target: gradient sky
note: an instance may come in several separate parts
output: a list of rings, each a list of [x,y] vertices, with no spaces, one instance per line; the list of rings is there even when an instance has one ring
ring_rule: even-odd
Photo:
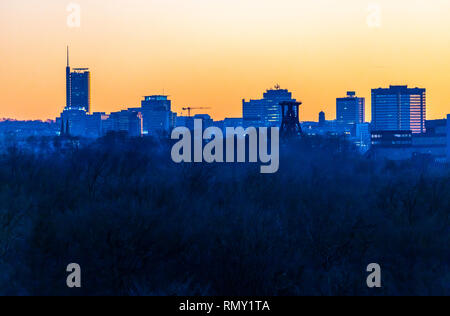
[[[330,120],[335,118],[335,98],[345,96],[347,89],[367,98],[367,119],[370,119],[370,89],[398,83],[428,88],[428,118],[441,118],[450,111],[450,1],[445,0],[144,0],[0,0],[0,116],[21,119],[54,119],[63,109],[65,102],[65,46],[71,45],[71,66],[92,68],[92,110],[108,112],[138,106],[142,95],[166,93],[170,95],[176,112],[180,113],[183,106],[213,107],[209,112],[215,119],[242,116],[242,99],[260,98],[264,90],[277,84],[292,91],[297,99],[303,101],[301,120],[317,120],[318,112],[324,110]],[[66,7],[71,1],[81,5],[81,28],[68,28]],[[378,3],[382,11],[380,28],[368,27],[369,6]]]

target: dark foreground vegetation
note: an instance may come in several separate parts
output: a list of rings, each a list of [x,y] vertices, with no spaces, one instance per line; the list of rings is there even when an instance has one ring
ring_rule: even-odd
[[[359,156],[339,141],[307,139],[282,148],[280,171],[273,175],[260,175],[258,165],[176,165],[170,161],[170,146],[151,139],[131,139],[109,136],[94,143],[69,150],[56,143],[55,150],[45,150],[46,144],[40,144],[39,151],[32,152],[12,146],[0,157],[0,294],[23,295],[403,295],[450,295],[450,178],[448,168],[410,163],[373,162]],[[66,287],[66,268],[69,263],[79,263],[82,269],[82,288],[74,290]],[[366,268],[369,263],[378,263],[382,266],[383,289],[368,289]]]

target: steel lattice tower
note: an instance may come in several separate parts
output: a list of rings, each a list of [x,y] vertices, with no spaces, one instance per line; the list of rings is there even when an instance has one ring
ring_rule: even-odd
[[[285,101],[280,103],[282,111],[282,124],[280,130],[280,134],[282,138],[297,137],[302,135],[302,130],[300,125],[299,116],[299,108],[302,103],[300,102],[289,101]]]

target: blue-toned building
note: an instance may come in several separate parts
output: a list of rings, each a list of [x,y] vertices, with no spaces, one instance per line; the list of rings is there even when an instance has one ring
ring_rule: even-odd
[[[126,133],[129,137],[137,137],[142,136],[143,132],[143,125],[142,116],[140,112],[129,109],[130,110],[125,110],[111,113],[103,123],[103,134],[107,134],[110,132],[122,132]]]
[[[324,126],[326,123],[326,116],[325,112],[321,111],[319,114],[319,126]]]
[[[447,162],[449,162],[450,164],[450,114],[447,115],[446,130],[446,139],[447,137],[446,152]]]
[[[374,131],[412,131],[413,134],[426,133],[425,121],[426,123],[426,89],[414,88],[412,89],[407,86],[391,86],[387,89],[380,88],[372,90],[372,122]]]
[[[450,124],[448,119],[442,119],[438,120],[430,120],[425,122],[427,131],[424,133],[417,133],[413,134],[412,131],[372,131],[372,154],[374,158],[397,160],[424,159],[433,160],[437,162],[442,162],[449,161],[449,138]]]
[[[371,139],[370,124],[368,123],[363,123],[359,124],[356,124],[355,129],[354,144],[359,148],[362,153],[367,152],[370,148],[371,143]]]
[[[66,110],[83,110],[90,114],[91,107],[90,84],[90,72],[88,68],[76,68],[72,70],[69,63],[69,54],[67,51],[66,83]]]
[[[292,93],[284,89],[280,89],[277,85],[276,89],[268,90],[263,94],[263,99],[257,100],[251,100],[249,101],[243,100],[243,123],[245,126],[264,127],[280,127],[282,122],[282,117],[281,108],[279,104],[284,101],[289,101],[296,102],[296,100],[292,98]]]
[[[347,97],[343,98],[337,98],[336,105],[337,121],[348,124],[361,124],[365,122],[365,98],[361,98],[357,97],[354,91],[347,92]]]
[[[70,108],[66,107],[62,113],[60,118],[56,121],[61,125],[60,132],[61,135],[68,135],[82,137],[86,137],[88,123],[87,122],[89,117],[84,109]]]
[[[154,95],[152,96],[145,96],[141,103],[141,108],[135,109],[142,113],[143,125],[143,130],[144,134],[150,134],[157,135],[163,133],[168,133],[175,125],[176,114],[171,111],[171,101],[168,96],[162,95]]]

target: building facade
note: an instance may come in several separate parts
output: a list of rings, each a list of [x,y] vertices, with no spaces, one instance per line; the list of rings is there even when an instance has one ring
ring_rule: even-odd
[[[371,141],[373,147],[382,147],[386,148],[399,147],[410,147],[412,144],[412,131],[373,131],[371,134]]]
[[[104,128],[103,133],[107,134],[110,132],[122,132],[126,133],[129,137],[137,137],[142,136],[143,132],[143,122],[141,113],[136,111],[130,110],[123,110],[123,111],[111,113],[104,124]]]
[[[141,103],[141,108],[137,110],[142,113],[143,123],[143,130],[144,134],[148,134],[157,135],[163,133],[168,133],[174,127],[175,123],[176,114],[171,111],[171,100],[168,99],[168,96],[162,95],[154,95],[152,96],[145,96]]]
[[[245,126],[264,127],[280,127],[282,122],[282,116],[280,102],[287,101],[296,102],[296,100],[292,98],[292,94],[287,90],[281,89],[277,86],[272,90],[268,90],[263,94],[263,99],[257,100],[251,100],[249,101],[243,100],[243,122]]]
[[[354,142],[361,152],[366,152],[370,149],[371,143],[370,123],[363,123],[361,124],[356,124],[355,129],[355,133]]]
[[[360,98],[356,97],[356,92],[347,92],[347,97],[343,98],[337,98],[336,103],[337,121],[348,124],[361,124],[365,122],[365,98]]]
[[[90,83],[90,72],[88,68],[76,68],[72,70],[69,63],[69,55],[67,51],[66,83],[66,109],[71,110],[83,110],[90,114],[91,108]]]
[[[426,122],[427,129],[426,133],[419,133],[413,134],[412,131],[372,131],[372,154],[376,157],[383,159],[396,160],[427,160],[441,163],[449,160],[449,131],[450,129],[449,120],[432,120]]]
[[[70,77],[71,85],[71,89],[70,108],[85,109],[88,114],[91,110],[90,85],[90,72],[88,68],[76,68],[71,72]]]
[[[411,89],[406,86],[391,86],[387,89],[380,88],[372,90],[372,122],[374,131],[412,131],[413,134],[426,133],[426,128],[425,124],[426,120],[426,89],[415,88]]]
[[[88,116],[85,110],[73,108],[73,109],[69,108],[65,108],[61,115],[59,122],[61,122],[61,128],[60,133],[61,135],[74,136],[84,137],[86,135],[87,125]]]

